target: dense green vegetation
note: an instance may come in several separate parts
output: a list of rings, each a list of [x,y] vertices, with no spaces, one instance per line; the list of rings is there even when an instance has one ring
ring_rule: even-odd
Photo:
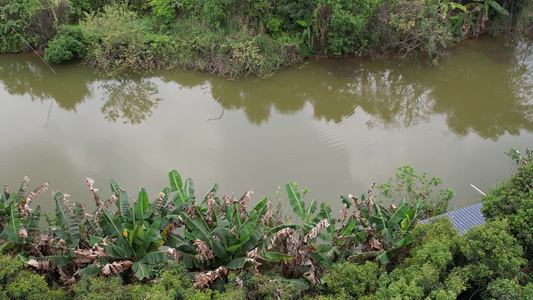
[[[291,215],[282,215],[281,192],[278,206],[265,197],[248,209],[253,191],[248,191],[239,199],[225,195],[218,197],[216,184],[201,198],[196,198],[193,180],[183,180],[177,171],[169,172],[169,185],[150,202],[146,190],[141,189],[136,200],[130,201],[125,191],[112,179],[110,186],[113,194],[106,200],[101,199],[92,179],[88,178],[87,185],[96,204],[95,212],[87,214],[82,204],[68,202],[66,193],[53,192],[56,209],[54,217],[44,214],[48,226],[42,227],[40,207],[30,208],[31,202],[49,188],[47,182],[27,194],[28,177],[24,179],[17,193],[11,193],[7,185],[0,197],[0,252],[0,298],[21,299],[103,299],[107,298],[192,299],[269,299],[273,298],[356,299],[450,299],[476,297],[484,299],[533,299],[531,226],[533,167],[530,150],[524,155],[513,149],[508,155],[522,163],[517,173],[500,186],[493,188],[485,198],[484,214],[488,222],[458,236],[449,219],[439,217],[429,224],[419,224],[418,220],[444,212],[453,193],[449,190],[435,190],[442,180],[417,173],[409,166],[400,167],[394,178],[377,187],[381,192],[374,196],[375,183],[360,198],[350,195],[340,198],[345,208],[335,217],[327,204],[303,200],[307,190],[299,190],[295,183],[285,185],[287,204],[292,210]]]
[[[30,51],[28,44],[36,49],[44,51],[46,60],[57,63],[78,58],[111,74],[124,71],[138,71],[156,68],[170,69],[177,68],[195,69],[232,77],[253,74],[262,77],[270,76],[278,69],[314,55],[341,56],[372,56],[398,52],[425,51],[433,61],[446,52],[446,48],[462,38],[484,34],[525,36],[532,33],[532,2],[527,0],[464,0],[455,2],[447,0],[277,0],[88,0],[0,0],[0,53]]]

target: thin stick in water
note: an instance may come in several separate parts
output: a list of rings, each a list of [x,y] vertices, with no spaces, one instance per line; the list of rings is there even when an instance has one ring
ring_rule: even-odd
[[[206,118],[206,121],[212,120],[219,119],[223,116],[225,109],[223,106],[223,110],[221,114],[218,118],[210,118],[210,116],[216,104],[220,102],[219,101],[225,102],[222,98],[218,97],[214,103],[209,113]]]
[[[484,196],[485,196],[487,195],[475,186],[472,184],[471,185],[471,186]]]

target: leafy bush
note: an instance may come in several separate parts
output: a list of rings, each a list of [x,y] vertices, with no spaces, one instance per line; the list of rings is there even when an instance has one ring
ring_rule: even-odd
[[[69,293],[61,288],[55,290],[51,290],[48,285],[43,276],[34,274],[23,269],[16,277],[12,279],[12,282],[6,285],[2,293],[9,299],[31,300],[32,299],[69,299]]]
[[[262,274],[251,269],[250,271],[240,274],[239,277],[232,277],[232,290],[236,289],[235,282],[237,278],[242,282],[243,288],[248,299],[300,299],[302,291],[292,282],[278,276],[269,274]]]
[[[70,60],[76,57],[80,58],[84,56],[86,51],[86,47],[81,29],[79,26],[67,25],[60,26],[60,28],[58,33],[54,39],[49,42],[48,47],[45,51],[44,59],[50,62],[59,63]]]
[[[81,30],[87,41],[87,54],[86,59],[89,64],[93,66],[114,74],[126,71],[135,71],[141,69],[149,69],[153,67],[148,50],[146,33],[150,31],[148,24],[146,19],[140,19],[135,12],[129,10],[123,5],[109,5],[103,7],[102,12],[88,14],[86,19],[80,22]]]
[[[434,188],[442,184],[442,179],[435,177],[428,179],[426,177],[427,173],[417,174],[412,166],[405,165],[398,168],[394,178],[390,178],[388,182],[377,186],[381,191],[379,195],[390,201],[397,201],[405,198],[412,203],[421,200],[425,203],[425,207],[422,218],[427,218],[445,213],[447,210],[449,201],[455,196],[455,193],[449,189],[434,192]]]
[[[386,299],[397,298],[419,299],[427,297],[433,299],[439,297],[443,299],[456,299],[459,294],[467,288],[469,274],[454,264],[459,242],[454,239],[454,229],[448,218],[440,218],[431,224],[418,225],[414,232],[417,241],[410,252],[411,257],[404,260],[404,264],[399,266],[390,273],[383,273],[379,278],[378,282],[379,286],[375,294],[363,299]]]
[[[483,214],[488,221],[499,219],[507,218],[509,221],[510,232],[515,236],[524,249],[527,259],[533,258],[533,164],[528,164],[521,167],[516,174],[512,176],[509,180],[490,190],[486,197],[483,198],[484,205],[482,209]]]
[[[522,257],[524,253],[522,247],[518,244],[516,239],[509,233],[509,225],[506,220],[500,221],[490,221],[480,226],[467,230],[461,240],[460,252],[466,259],[468,265],[465,267],[469,270],[473,280],[481,286],[484,286],[490,278],[498,277],[505,278],[515,278],[521,270],[521,268],[528,262]]]
[[[174,297],[174,294],[170,291],[166,290],[164,286],[160,284],[139,284],[131,287],[130,296],[131,294],[131,299],[135,299],[158,300],[165,300],[182,299],[178,297]]]
[[[13,52],[18,52],[29,51],[29,50],[24,40],[32,42],[32,37],[25,33],[27,31],[35,17],[35,12],[39,10],[41,5],[40,0],[21,0],[17,1],[7,0],[0,0],[0,53]],[[22,36],[17,35],[20,32]]]
[[[368,36],[370,35],[368,31],[369,22],[373,16],[376,6],[383,5],[382,1],[370,1],[366,0],[350,1],[337,0],[335,1],[328,1],[330,12],[328,27],[329,47],[331,53],[336,55],[351,54],[362,54],[362,50],[366,48]]]
[[[193,285],[191,280],[183,264],[179,263],[170,263],[161,276],[161,280],[159,284],[161,284],[167,291],[171,291],[171,294],[174,299],[183,299],[186,295],[190,294],[189,290],[191,290]]]
[[[2,230],[0,234],[0,240],[4,242],[0,247],[0,252],[14,248],[19,251],[29,248],[27,244],[31,244],[34,237],[38,235],[39,230],[38,228],[41,215],[40,206],[37,206],[35,210],[30,208],[31,202],[44,193],[49,187],[49,183],[44,183],[33,191],[26,195],[26,190],[30,180],[28,176],[25,176],[17,193],[10,193],[8,185],[0,195],[0,230]]]
[[[521,292],[522,288],[516,280],[504,279],[500,278],[496,278],[494,281],[488,284],[487,289],[484,293],[485,299],[526,299],[521,297]]]
[[[326,286],[326,290],[332,293],[351,296],[354,299],[358,299],[362,296],[375,293],[378,286],[378,281],[381,271],[377,263],[368,261],[364,265],[360,265],[353,263],[345,263],[335,264],[328,275],[327,273],[323,278],[322,283]]]
[[[124,284],[122,279],[119,275],[110,277],[100,276],[82,276],[81,280],[72,286],[72,289],[75,295],[74,299],[100,300],[119,299],[131,299],[129,294],[130,286]]]
[[[0,285],[4,286],[14,280],[17,274],[21,272],[24,268],[24,264],[22,260],[18,257],[9,255],[2,255],[0,258]]]

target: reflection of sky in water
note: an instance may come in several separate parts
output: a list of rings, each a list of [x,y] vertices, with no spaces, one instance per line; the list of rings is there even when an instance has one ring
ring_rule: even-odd
[[[275,199],[276,188],[294,180],[311,191],[308,197],[332,203],[335,210],[340,195],[364,193],[373,180],[383,183],[403,164],[412,164],[416,171],[443,178],[446,187],[453,188],[459,194],[453,205],[462,206],[479,199],[471,183],[485,190],[510,175],[513,163],[502,153],[512,147],[522,150],[532,146],[532,56],[519,48],[511,55],[491,40],[462,43],[453,55],[439,67],[416,66],[412,61],[387,60],[383,61],[346,60],[311,61],[301,68],[289,67],[267,81],[250,78],[233,81],[204,74],[182,72],[158,74],[150,77],[135,76],[114,80],[101,80],[87,68],[76,66],[54,66],[59,76],[54,76],[39,60],[29,56],[0,56],[0,101],[3,113],[0,132],[4,142],[0,147],[1,182],[16,188],[25,173],[31,176],[31,187],[49,180],[52,187],[71,194],[72,200],[89,203],[93,200],[85,187],[85,176],[93,177],[105,198],[110,194],[108,180],[114,178],[134,198],[139,187],[146,187],[152,198],[167,184],[167,172],[175,168],[186,178],[193,177],[199,199],[217,181],[221,193],[243,193],[253,186],[258,200],[261,195]],[[217,114],[224,109],[223,118],[206,122],[209,113]],[[53,205],[44,196],[42,202],[50,212]],[[472,52],[471,48],[485,51]]]

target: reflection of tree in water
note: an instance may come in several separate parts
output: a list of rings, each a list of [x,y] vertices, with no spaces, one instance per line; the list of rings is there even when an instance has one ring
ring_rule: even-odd
[[[102,106],[101,110],[107,120],[115,122],[121,118],[125,124],[140,124],[153,114],[153,110],[157,109],[158,103],[162,98],[157,98],[153,99],[158,92],[158,86],[147,78],[123,78],[117,79],[107,84],[101,86],[108,98],[106,103]]]
[[[221,78],[213,78],[211,81],[211,92],[214,99],[220,97],[225,100],[221,104],[227,109],[242,109],[245,113],[250,123],[258,125],[268,121],[273,108],[283,114],[291,114],[302,109],[305,103],[304,99],[294,94],[294,92],[300,90],[298,83],[294,82],[285,83],[278,88],[272,88],[277,85],[273,81],[280,80],[280,78],[273,78],[266,80],[250,81],[252,80],[231,81]],[[295,80],[294,76],[291,80]],[[289,97],[291,101],[287,101]]]
[[[229,82],[223,79],[210,79],[213,98],[222,97],[226,103],[225,109],[243,109],[251,123],[260,124],[268,120],[273,108],[284,114],[291,114],[303,108],[307,102],[313,105],[315,118],[338,123],[353,115],[358,107],[370,115],[369,127],[397,128],[413,126],[430,121],[432,115],[441,114],[445,116],[449,130],[459,135],[464,135],[473,132],[484,138],[496,139],[505,134],[517,134],[522,130],[533,131],[533,52],[525,43],[511,51],[489,41],[494,47],[490,48],[480,40],[472,44],[477,45],[479,49],[463,51],[453,56],[440,67],[431,67],[412,60],[388,60],[384,62],[373,62],[357,60],[330,60],[315,63],[301,72],[283,72],[266,81],[252,84],[240,82]]]
[[[261,80],[250,78],[234,81],[192,72],[165,73],[159,77],[164,82],[175,82],[183,88],[202,86],[209,87],[214,100],[221,96],[223,108],[243,110],[250,123],[258,125],[268,122],[273,109],[282,114],[293,114],[301,109],[308,103],[313,105],[315,119],[338,123],[354,115],[357,108],[363,109],[369,116],[368,127],[398,128],[414,126],[430,120],[431,115],[440,114],[445,116],[448,129],[460,136],[473,132],[484,138],[496,139],[505,134],[518,134],[522,130],[533,131],[533,53],[531,44],[520,44],[512,49],[504,49],[490,42],[476,41],[465,44],[439,68],[417,67],[413,61],[390,60],[386,61],[334,60],[313,63],[299,71],[282,71],[271,79]],[[0,60],[1,81],[10,94],[28,94],[34,99],[54,99],[63,109],[76,110],[76,105],[92,94],[88,88],[95,78],[70,66],[58,71],[58,78],[38,60],[30,59],[26,56],[15,56]],[[110,82],[102,87],[108,98],[101,110],[107,119],[114,122],[120,119],[125,123],[138,124],[153,114],[161,99],[155,98],[158,91],[156,84],[148,79],[139,77],[129,77]],[[480,47],[471,51],[471,47]]]
[[[414,126],[421,121],[428,121],[431,109],[428,97],[428,85],[419,79],[418,72],[424,70],[413,70],[413,68],[404,68],[397,65],[391,67],[373,66],[367,62],[357,61],[351,62],[342,60],[337,63],[343,65],[335,67],[336,63],[329,61],[321,69],[327,68],[330,73],[337,74],[333,71],[340,71],[341,77],[336,76],[330,80],[321,82],[320,87],[323,91],[322,93],[317,92],[313,94],[321,96],[311,98],[315,108],[315,116],[320,119],[332,120],[337,123],[352,115],[358,106],[372,116],[368,122],[368,126],[375,127],[380,125],[386,128]],[[351,68],[350,73],[345,69]]]
[[[360,61],[329,60],[324,63],[317,63],[317,67],[307,68],[303,77],[300,73],[279,74],[267,81],[261,82],[229,82],[223,79],[211,79],[211,90],[214,98],[222,97],[227,104],[225,109],[243,109],[249,121],[254,124],[260,124],[267,121],[270,117],[272,107],[283,114],[291,114],[302,109],[307,102],[313,105],[315,118],[338,123],[353,115],[359,106],[372,115],[371,126],[377,126],[381,124],[386,127],[412,126],[421,121],[428,121],[431,109],[427,99],[428,87],[414,77],[412,71],[399,68],[391,69],[382,67],[369,69]],[[347,74],[349,68],[348,76],[339,76],[335,73],[340,70],[343,75]]]
[[[513,60],[503,63],[495,57],[493,51],[485,56],[462,55],[452,67],[444,69],[446,75],[434,89],[431,95],[437,100],[433,111],[445,114],[448,127],[458,135],[465,135],[470,132],[474,132],[485,138],[496,140],[504,134],[518,135],[521,130],[533,131],[533,99],[531,94],[533,90],[533,53],[522,43],[513,49],[503,49],[499,51],[514,51]]]
[[[91,95],[88,86],[94,79],[85,72],[80,72],[74,67],[60,68],[56,69],[58,76],[54,75],[50,69],[41,61],[36,57],[32,55],[5,55],[0,61],[0,81],[3,82],[4,88],[10,95],[29,95],[33,101],[38,100],[42,101],[51,100],[55,100],[60,107],[66,110],[71,110],[75,111],[78,104],[83,102],[85,98]]]
[[[377,127],[380,125],[386,128],[393,128],[414,126],[422,122],[428,122],[430,118],[432,102],[430,97],[428,97],[429,87],[420,78],[416,73],[421,70],[410,70],[404,73],[398,69],[390,69],[381,71],[376,74],[366,74],[361,78],[359,87],[361,100],[360,105],[373,118],[366,123],[371,127]]]

